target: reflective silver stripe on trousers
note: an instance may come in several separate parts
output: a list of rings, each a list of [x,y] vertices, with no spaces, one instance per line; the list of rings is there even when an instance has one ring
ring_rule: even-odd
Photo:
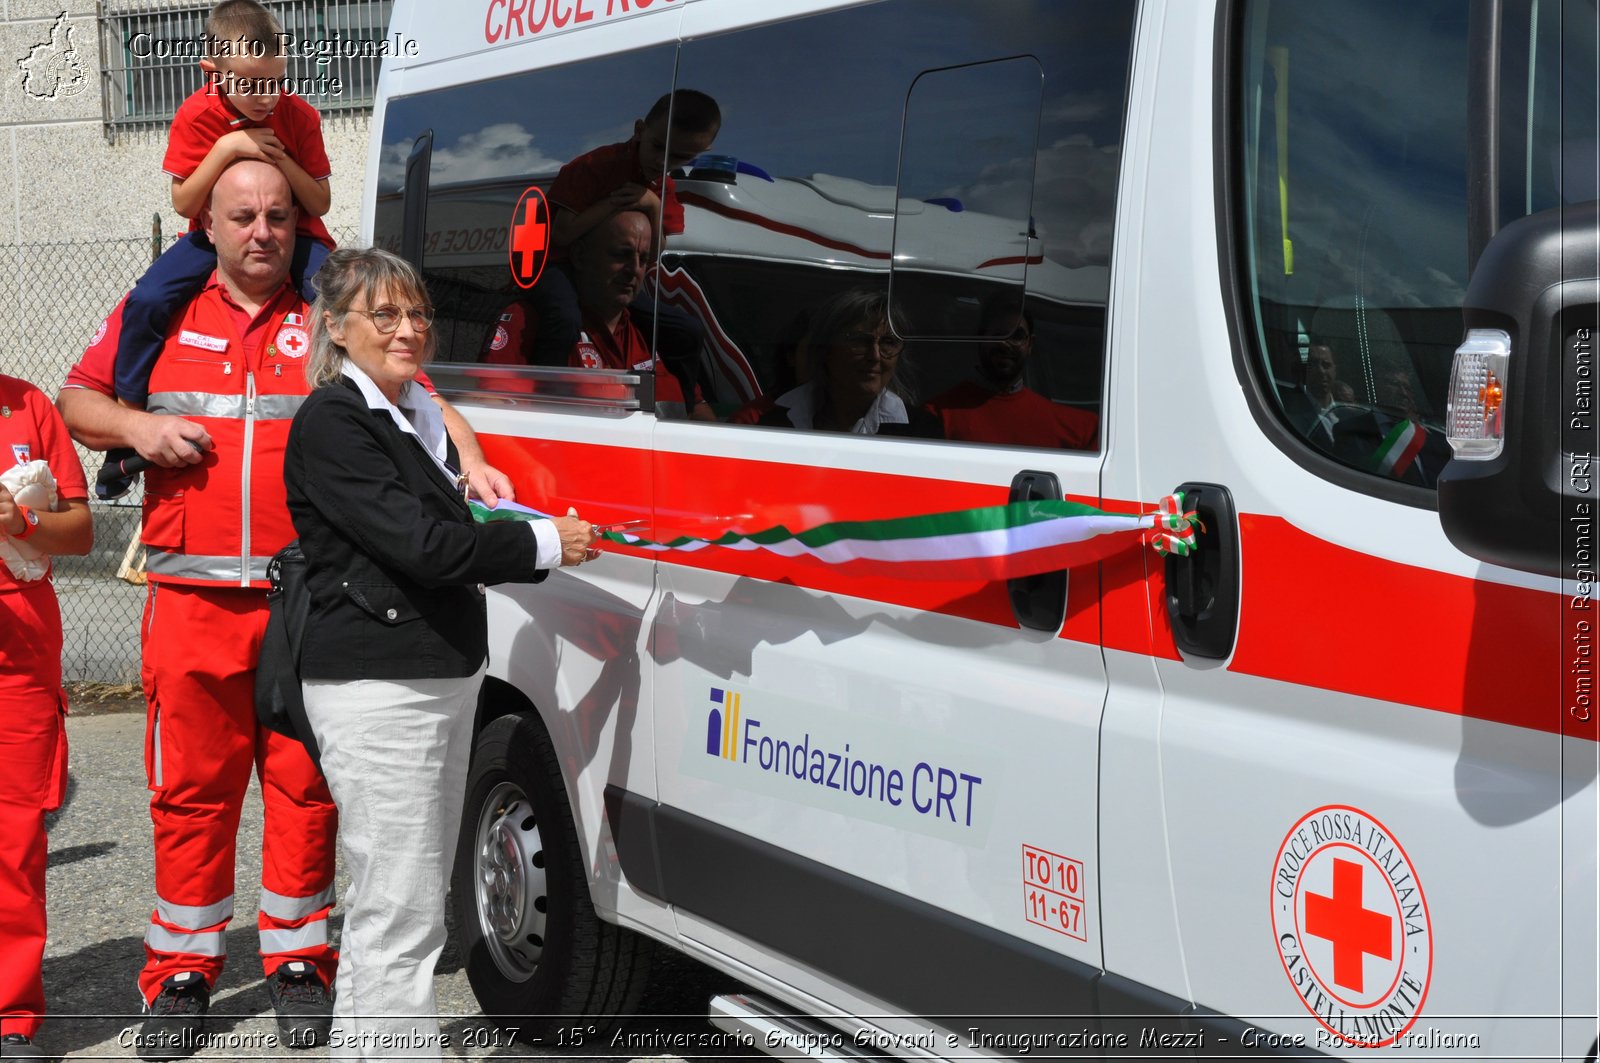
[[[234,896],[230,895],[210,905],[192,906],[177,904],[157,897],[157,915],[163,922],[186,928],[199,928],[210,927],[231,919],[234,913]]]
[[[284,929],[264,929],[259,931],[260,951],[266,955],[290,952],[325,945],[327,941],[327,919],[316,919],[298,928]]]
[[[240,576],[241,560],[237,555],[219,556],[193,555],[151,549],[148,553],[146,567],[148,572],[155,575],[188,578],[238,585],[247,581],[266,580],[270,557],[251,556],[248,575]]]
[[[163,773],[161,731],[161,718],[158,701],[150,707],[153,713],[152,726],[153,759],[151,784],[159,788],[163,783]],[[149,584],[150,599],[145,628],[142,633],[145,645],[149,644],[151,631],[154,627],[155,613],[158,588],[156,584]]]
[[[163,786],[163,772],[161,734],[161,718],[158,706],[155,710],[152,730],[153,754],[153,775],[152,784],[157,787]]]
[[[225,955],[224,935],[221,930],[201,933],[177,933],[152,922],[148,927],[145,937],[145,944],[153,950],[160,952],[217,957]]]
[[[318,911],[332,906],[335,895],[335,887],[331,884],[313,896],[299,898],[278,894],[263,887],[260,892],[259,911],[272,918],[285,921],[295,921],[306,918]]]
[[[147,410],[152,413],[232,419],[244,419],[249,409],[249,397],[243,394],[223,395],[200,392],[161,392],[151,394],[147,402]],[[305,395],[255,395],[254,404],[254,416],[256,420],[291,420],[305,400]]]

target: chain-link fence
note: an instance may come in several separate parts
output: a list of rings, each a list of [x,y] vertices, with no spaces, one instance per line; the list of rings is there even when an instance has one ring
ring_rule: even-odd
[[[152,237],[79,243],[23,244],[0,247],[0,371],[29,381],[53,396],[105,317],[151,262]],[[138,628],[145,588],[116,577],[139,527],[142,493],[138,487],[116,502],[92,501],[96,544],[89,556],[54,558],[55,583],[62,610],[64,634],[63,673],[68,682],[128,683],[137,681],[139,672]],[[92,483],[103,455],[80,448],[80,457]],[[354,232],[334,232],[340,242],[353,241]]]
[[[0,367],[53,395],[105,317],[151,261],[150,237],[67,244],[25,244],[0,247],[0,285],[7,311],[0,319]],[[55,582],[62,609],[64,634],[63,669],[66,680],[122,683],[138,680],[138,625],[144,590],[115,576],[140,519],[138,490],[114,504],[94,503],[95,549],[85,557],[55,558]],[[100,454],[80,449],[80,456],[91,479],[100,466]]]

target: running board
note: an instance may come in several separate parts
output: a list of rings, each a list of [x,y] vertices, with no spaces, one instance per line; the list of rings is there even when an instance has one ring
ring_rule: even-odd
[[[839,1061],[843,1063],[881,1063],[885,1058],[882,1054],[855,1045],[851,1035],[812,1019],[787,1013],[771,1002],[749,994],[729,994],[713,997],[709,1007],[709,1022],[717,1028],[748,1040],[752,1047],[776,1058],[799,1060]]]

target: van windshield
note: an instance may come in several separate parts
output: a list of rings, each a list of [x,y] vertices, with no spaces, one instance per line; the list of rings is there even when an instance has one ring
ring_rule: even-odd
[[[1450,361],[1461,336],[1460,307],[1469,276],[1470,9],[1458,0],[1354,0],[1326,5],[1257,0],[1245,6],[1235,143],[1246,236],[1242,242],[1256,350],[1279,415],[1309,447],[1371,475],[1431,490],[1450,455],[1443,429]],[[1595,0],[1509,0],[1502,8],[1499,221],[1595,197],[1594,39],[1562,28],[1595,23]]]

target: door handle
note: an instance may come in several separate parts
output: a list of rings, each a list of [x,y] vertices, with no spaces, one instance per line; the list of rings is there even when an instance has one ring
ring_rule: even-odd
[[[1064,621],[1067,601],[1068,575],[1067,569],[1011,579],[1006,583],[1014,615],[1022,627],[1054,633],[1059,631]],[[1041,500],[1057,501],[1064,497],[1059,479],[1054,473],[1026,470],[1017,474],[1012,481],[1009,502]]]
[[[1230,491],[1222,485],[1189,482],[1179,486],[1185,509],[1193,510],[1197,516],[1195,549],[1186,556],[1168,555],[1165,562],[1166,604],[1175,642],[1183,656],[1222,659],[1231,655],[1237,633],[1240,598],[1240,554],[1236,512]]]

